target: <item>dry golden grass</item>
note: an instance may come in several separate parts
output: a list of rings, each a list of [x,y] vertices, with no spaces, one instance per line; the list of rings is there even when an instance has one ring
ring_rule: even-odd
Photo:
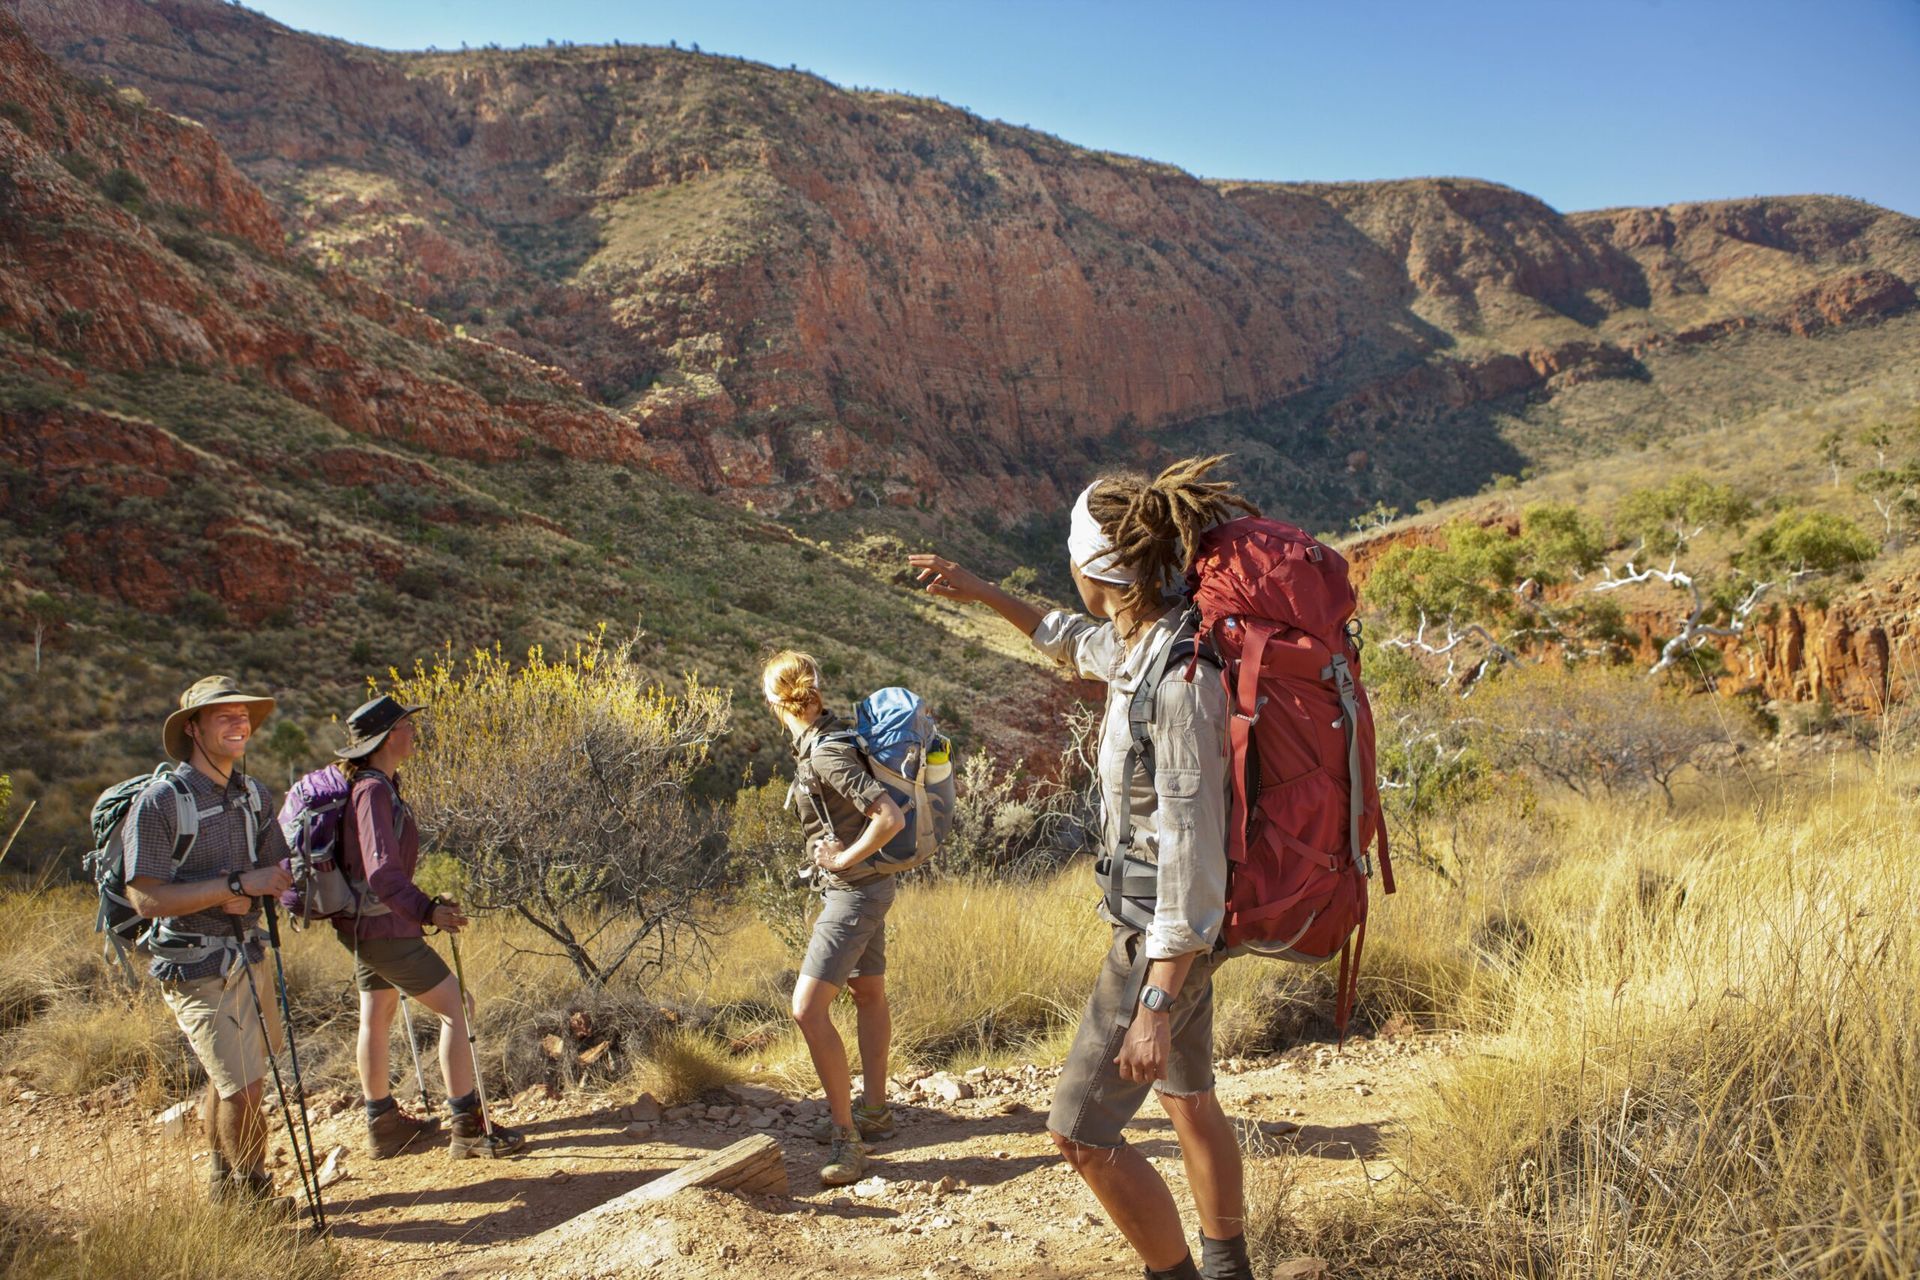
[[[76,1220],[50,1217],[37,1210],[0,1204],[0,1280],[202,1280],[213,1275],[228,1280],[334,1280],[345,1273],[344,1261],[334,1245],[265,1220],[258,1210],[213,1205],[198,1195],[181,1196],[177,1185],[166,1191],[140,1186],[133,1195],[102,1197]]]
[[[671,1106],[692,1102],[703,1094],[738,1081],[743,1073],[725,1042],[699,1030],[679,1028],[658,1037],[630,1075],[630,1083],[638,1089],[650,1093],[663,1104]]]
[[[1367,944],[1362,1019],[1398,1012],[1468,1032],[1474,1046],[1399,1135],[1390,1178],[1368,1199],[1302,1201],[1285,1167],[1254,1162],[1254,1241],[1269,1258],[1313,1251],[1363,1275],[1586,1276],[1898,1275],[1920,1251],[1920,873],[1913,833],[1920,812],[1912,767],[1840,765],[1796,781],[1779,774],[1706,779],[1676,814],[1655,800],[1486,806],[1429,842],[1444,875],[1403,867],[1401,894],[1378,905]],[[486,918],[463,943],[490,1078],[507,1086],[575,1071],[542,1055],[538,1037],[577,1008],[623,1028],[622,1083],[679,1102],[745,1075],[807,1093],[818,1083],[787,1013],[795,959],[763,925],[738,918],[700,954],[614,993],[584,993],[564,960],[529,953],[538,939],[507,917]],[[1047,882],[908,883],[888,923],[898,1063],[961,1065],[1058,1060],[1106,941],[1087,871],[1076,867]],[[0,901],[8,991],[28,990],[19,950],[38,945],[68,977],[10,1005],[17,1023],[0,1043],[6,1067],[63,1090],[151,1070],[168,1027],[125,1017],[126,997],[103,986],[81,895]],[[1325,1031],[1326,974],[1241,959],[1219,974],[1220,1054],[1250,1054]],[[311,933],[288,940],[289,975],[320,1076],[350,1082],[349,956],[331,938]],[[843,1000],[834,1013],[852,1049],[852,1007]]]
[[[1572,807],[1548,850],[1516,843],[1488,850],[1489,875],[1504,885],[1504,952],[1490,998],[1458,1011],[1485,1039],[1406,1126],[1393,1192],[1371,1200],[1297,1207],[1278,1194],[1258,1203],[1259,1233],[1278,1250],[1328,1250],[1364,1274],[1394,1274],[1441,1243],[1448,1273],[1496,1276],[1910,1275],[1920,1240],[1920,865],[1914,858],[1915,793],[1912,779],[1854,771],[1805,790],[1760,783],[1681,816],[1593,804]]]

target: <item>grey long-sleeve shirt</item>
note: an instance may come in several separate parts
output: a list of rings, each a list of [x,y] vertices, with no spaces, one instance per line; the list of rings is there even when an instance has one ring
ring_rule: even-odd
[[[1173,610],[1143,631],[1130,649],[1122,643],[1114,626],[1058,609],[1044,618],[1031,637],[1037,649],[1082,675],[1109,684],[1097,755],[1103,815],[1103,846],[1110,854],[1116,841],[1122,804],[1133,815],[1133,853],[1159,868],[1155,918],[1146,935],[1146,955],[1152,959],[1168,959],[1211,948],[1223,923],[1227,875],[1227,698],[1214,667],[1202,664],[1188,682],[1183,663],[1168,671],[1156,694],[1150,730],[1156,765],[1150,782],[1144,768],[1136,768],[1130,794],[1121,794],[1125,761],[1131,742],[1127,708],[1143,677],[1174,636],[1180,614]]]

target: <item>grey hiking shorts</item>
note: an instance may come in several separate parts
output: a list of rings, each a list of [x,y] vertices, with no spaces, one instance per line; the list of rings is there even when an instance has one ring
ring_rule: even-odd
[[[813,928],[810,943],[800,970],[803,975],[843,988],[851,977],[879,976],[885,972],[885,917],[894,900],[898,880],[888,875],[851,888],[829,888],[824,892],[825,905]]]
[[[1113,1148],[1124,1145],[1123,1131],[1145,1100],[1150,1088],[1178,1097],[1205,1093],[1214,1087],[1212,1026],[1214,970],[1224,957],[1216,951],[1197,956],[1170,1010],[1171,1041],[1165,1079],[1149,1084],[1122,1079],[1114,1060],[1120,1051],[1138,995],[1130,980],[1134,958],[1144,939],[1135,931],[1117,928],[1069,1052],[1048,1118],[1048,1130],[1083,1146]]]

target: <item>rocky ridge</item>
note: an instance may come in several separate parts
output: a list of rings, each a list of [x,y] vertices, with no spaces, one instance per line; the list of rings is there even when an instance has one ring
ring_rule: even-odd
[[[1798,196],[1563,216],[1519,191],[1458,178],[1358,184],[1210,184],[1166,166],[1096,153],[923,99],[842,90],[808,75],[677,50],[627,47],[395,54],[304,34],[215,0],[8,0],[31,32],[76,69],[138,87],[159,104],[206,122],[281,209],[295,246],[493,339],[569,370],[635,425],[674,476],[765,510],[886,503],[1001,513],[1016,502],[1049,503],[1095,458],[1201,419],[1312,401],[1318,440],[1298,442],[1366,506],[1367,471],[1391,468],[1405,437],[1449,431],[1448,416],[1599,380],[1649,377],[1646,353],[1759,326],[1802,335],[1908,310],[1920,271],[1920,222],[1852,201]],[[1434,479],[1470,490],[1487,477],[1463,475]]]

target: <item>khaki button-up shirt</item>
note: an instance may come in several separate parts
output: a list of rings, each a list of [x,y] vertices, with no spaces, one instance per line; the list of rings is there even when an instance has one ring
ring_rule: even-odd
[[[1142,631],[1131,648],[1122,643],[1114,625],[1058,609],[1044,618],[1031,637],[1037,649],[1088,678],[1106,682],[1109,690],[1100,731],[1098,767],[1102,800],[1103,848],[1111,855],[1118,837],[1122,805],[1132,816],[1132,854],[1157,866],[1158,888],[1154,920],[1146,935],[1146,955],[1152,959],[1168,959],[1211,948],[1223,923],[1227,876],[1227,698],[1215,667],[1202,662],[1189,682],[1184,661],[1169,669],[1156,694],[1149,729],[1156,763],[1151,779],[1143,765],[1135,768],[1132,789],[1123,794],[1124,765],[1131,743],[1128,706],[1141,681],[1176,635],[1180,612],[1171,611]]]

